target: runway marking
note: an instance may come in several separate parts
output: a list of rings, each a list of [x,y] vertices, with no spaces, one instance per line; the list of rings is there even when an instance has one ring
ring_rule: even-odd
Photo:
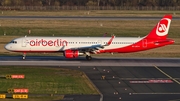
[[[156,66],[154,66],[155,68],[165,75],[171,79],[175,82],[179,84],[180,84],[180,82],[178,81],[174,78],[169,75]]]
[[[168,78],[119,78],[119,80],[166,80],[170,78]],[[180,81],[180,78],[173,78],[175,79],[179,79]]]
[[[175,99],[173,100],[168,100],[171,101],[180,101],[180,99]]]
[[[137,95],[140,94],[138,95],[143,94],[155,94],[153,95],[158,94],[168,94],[166,95],[172,94],[172,95],[176,94],[180,94],[180,93],[132,93],[132,94],[136,95],[135,94]]]

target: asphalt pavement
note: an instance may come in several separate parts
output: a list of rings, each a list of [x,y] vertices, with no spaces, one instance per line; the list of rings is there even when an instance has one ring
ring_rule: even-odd
[[[179,76],[180,70],[180,58],[105,58],[107,57],[96,58],[92,61],[88,61],[83,58],[73,59],[66,59],[62,57],[52,56],[33,56],[27,57],[27,60],[22,60],[21,56],[0,56],[0,65],[20,65],[18,66],[27,65],[31,65],[31,64],[42,67],[43,66],[49,67],[73,69],[80,70],[86,73],[86,74],[94,85],[99,91],[101,95],[66,95],[63,101],[85,101],[83,100],[90,101],[178,101],[180,98],[180,74]],[[92,64],[88,66],[84,66],[87,64]],[[79,65],[83,63],[85,65]]]

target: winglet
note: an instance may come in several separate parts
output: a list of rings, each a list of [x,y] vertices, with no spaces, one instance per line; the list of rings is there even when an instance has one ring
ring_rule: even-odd
[[[109,40],[105,46],[109,46],[112,42],[115,37],[113,34],[110,40]]]

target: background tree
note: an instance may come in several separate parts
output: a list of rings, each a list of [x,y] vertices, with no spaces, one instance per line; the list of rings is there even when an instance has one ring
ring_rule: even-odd
[[[109,4],[109,5],[114,6],[116,6],[116,0],[108,0]]]
[[[170,6],[180,6],[180,0],[0,0],[0,6],[91,6],[89,5],[94,6],[159,6],[163,7]]]
[[[24,4],[24,0],[11,0],[11,4],[14,5],[19,6],[23,6]]]
[[[89,0],[86,4],[88,6],[97,6],[98,3],[97,2],[93,0]]]
[[[57,0],[54,1],[54,6],[60,6],[60,2]]]
[[[11,0],[3,0],[1,4],[4,6],[11,6]]]

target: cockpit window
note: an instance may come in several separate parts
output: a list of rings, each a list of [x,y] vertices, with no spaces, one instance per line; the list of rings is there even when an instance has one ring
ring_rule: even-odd
[[[17,41],[14,41],[14,40],[9,43],[12,43],[17,44]]]

